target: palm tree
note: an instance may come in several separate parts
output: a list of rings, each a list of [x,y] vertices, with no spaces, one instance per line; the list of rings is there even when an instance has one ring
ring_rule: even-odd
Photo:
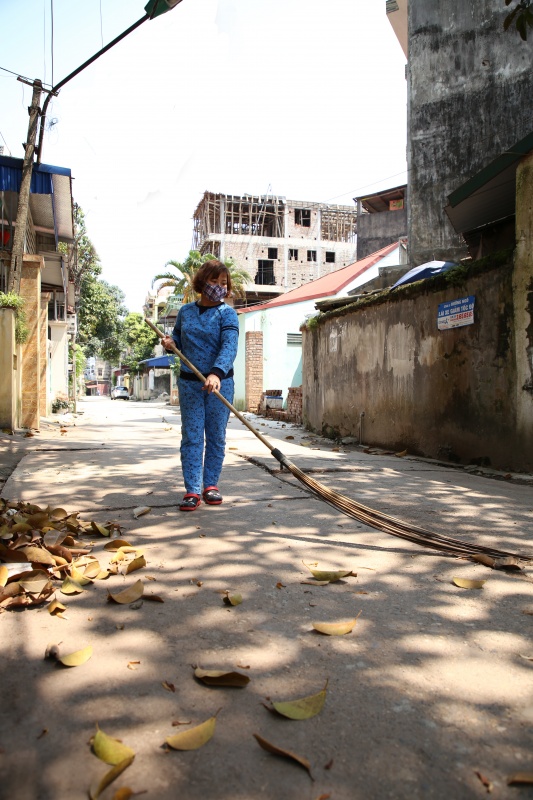
[[[171,267],[175,270],[157,274],[152,281],[152,289],[157,280],[163,281],[158,288],[173,287],[173,295],[182,295],[184,303],[193,301],[196,296],[193,286],[194,275],[205,262],[217,258],[212,253],[201,254],[198,250],[191,250],[185,260],[181,263],[174,260],[168,261],[164,266]],[[253,280],[248,272],[238,266],[230,256],[223,262],[230,272],[233,294],[237,297],[245,298],[245,285]]]

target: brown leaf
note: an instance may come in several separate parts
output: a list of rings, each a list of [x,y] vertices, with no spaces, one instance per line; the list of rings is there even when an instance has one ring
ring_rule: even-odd
[[[126,569],[125,574],[129,574],[133,572],[146,566],[145,556],[141,555],[134,559],[128,564]]]
[[[285,586],[281,581],[276,583],[276,587],[277,589],[286,588],[286,584]]]
[[[127,541],[123,539],[114,539],[104,544],[104,550],[118,550],[124,547],[131,547],[131,544]]]
[[[474,773],[479,779],[488,792],[486,793],[491,793],[493,789],[493,785],[491,781],[487,778],[480,772],[476,770],[475,769]]]
[[[167,681],[163,681],[162,684],[163,688],[170,692],[175,693],[176,689],[174,684]]]
[[[236,671],[212,670],[207,670],[197,667],[194,672],[196,678],[206,684],[212,686],[225,686],[241,688],[247,685],[250,681],[250,677]]]
[[[292,752],[281,748],[273,744],[257,734],[252,734],[260,746],[269,753],[291,759],[306,769],[312,780],[314,779],[311,773],[311,765],[307,759],[299,756]]]
[[[519,784],[533,785],[533,772],[518,772],[508,777],[507,782],[508,785],[521,785]]]

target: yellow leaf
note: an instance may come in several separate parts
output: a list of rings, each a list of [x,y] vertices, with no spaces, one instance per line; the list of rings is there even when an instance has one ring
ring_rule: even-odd
[[[133,514],[134,518],[136,519],[150,512],[151,511],[151,507],[146,506],[142,506],[134,509]]]
[[[80,666],[91,658],[94,649],[90,645],[80,650],[64,656],[58,656],[57,660],[65,666],[71,667]]]
[[[141,555],[133,560],[129,563],[126,569],[126,575],[132,572],[142,568],[146,566],[146,562],[145,557]]]
[[[70,576],[75,583],[82,587],[93,582],[86,574],[86,571],[82,572],[75,567],[77,566],[71,565],[70,570]]]
[[[263,749],[272,754],[291,759],[305,768],[308,772],[312,780],[314,780],[311,773],[311,767],[309,762],[306,758],[301,757],[290,751],[281,748],[271,743],[259,735],[257,734],[252,734],[258,743]]]
[[[294,720],[300,720],[312,718],[322,710],[326,699],[326,687],[316,694],[291,701],[279,702],[272,702],[273,708],[281,715]]]
[[[227,591],[223,598],[223,602],[227,605],[236,606],[242,603],[242,595],[238,593],[234,594],[230,594]]]
[[[97,725],[97,730],[92,740],[92,748],[95,755],[101,760],[110,765],[117,765],[126,760],[135,756],[135,752],[120,741],[109,736],[101,731]]]
[[[198,667],[194,671],[195,677],[207,685],[218,686],[245,687],[250,681],[250,677],[236,671],[212,670],[205,670]]]
[[[98,782],[93,783],[89,791],[90,800],[97,800],[101,794],[125,769],[130,766],[134,759],[134,755],[118,764],[105,774],[103,778]]]
[[[102,570],[98,561],[91,561],[85,568],[83,573],[84,577],[95,579],[99,576]]]
[[[105,550],[117,550],[123,547],[131,547],[130,543],[125,540],[121,539],[114,539],[105,544],[104,547]]]
[[[186,731],[181,732],[169,737],[165,740],[167,745],[173,749],[186,751],[198,749],[207,743],[212,737],[214,733],[216,724],[216,715],[199,725]]]
[[[60,591],[65,594],[74,594],[83,592],[84,590],[82,586],[76,582],[68,575],[64,580],[62,585]]]
[[[96,533],[100,535],[105,537],[109,537],[110,535],[110,530],[104,526],[92,521],[91,524],[91,529]]]
[[[453,583],[460,588],[469,589],[481,589],[486,581],[484,580],[474,580],[466,579],[458,577],[453,577]]]
[[[130,788],[126,787],[122,787],[116,791],[113,795],[112,800],[130,800],[130,798],[134,796],[134,792]]]
[[[329,622],[316,622],[312,623],[314,629],[323,634],[333,636],[344,635],[351,632],[355,626],[358,618],[361,612],[353,620],[328,623]]]
[[[26,519],[27,524],[31,526],[31,528],[40,530],[43,527],[49,524],[50,521],[48,513],[44,512],[38,512],[31,515]]]
[[[50,512],[50,516],[54,521],[58,521],[66,519],[69,515],[68,514],[64,509],[60,508],[55,508]]]
[[[314,569],[309,565],[302,562],[310,571],[318,581],[335,582],[344,577],[352,576],[356,577],[356,573],[354,573],[350,570],[320,570]]]
[[[128,604],[134,602],[143,596],[144,589],[144,585],[140,579],[135,584],[115,594],[108,592],[108,601],[113,601],[120,604]]]
[[[6,584],[8,579],[9,573],[9,572],[8,568],[4,565],[0,565],[0,587],[4,587]]]
[[[48,612],[53,615],[57,612],[61,612],[66,610],[66,606],[56,599],[55,598],[47,607]],[[57,615],[60,616],[60,614]]]

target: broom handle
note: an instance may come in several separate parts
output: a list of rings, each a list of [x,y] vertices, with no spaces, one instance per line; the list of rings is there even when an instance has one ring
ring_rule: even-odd
[[[285,456],[266,439],[261,433],[257,431],[245,417],[218,391],[214,389],[212,391],[247,428],[267,447],[280,463],[283,463],[280,456],[285,460]],[[173,342],[171,349],[190,370],[205,384],[206,378],[179,350]],[[162,339],[165,334],[147,318],[143,318],[147,325]]]

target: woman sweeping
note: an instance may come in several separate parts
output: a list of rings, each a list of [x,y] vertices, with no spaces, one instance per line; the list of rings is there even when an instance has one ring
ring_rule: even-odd
[[[198,301],[186,304],[180,308],[171,337],[166,336],[161,340],[164,347],[169,348],[173,342],[206,378],[204,384],[182,363],[178,381],[182,434],[180,454],[186,492],[179,506],[181,511],[193,511],[200,505],[202,496],[206,505],[220,505],[223,499],[218,487],[225,451],[226,429],[230,410],[212,393],[215,389],[232,404],[234,395],[233,364],[237,353],[239,326],[236,311],[222,300],[231,294],[231,279],[228,268],[219,260],[208,260],[197,272],[193,281],[193,288],[201,296]]]

